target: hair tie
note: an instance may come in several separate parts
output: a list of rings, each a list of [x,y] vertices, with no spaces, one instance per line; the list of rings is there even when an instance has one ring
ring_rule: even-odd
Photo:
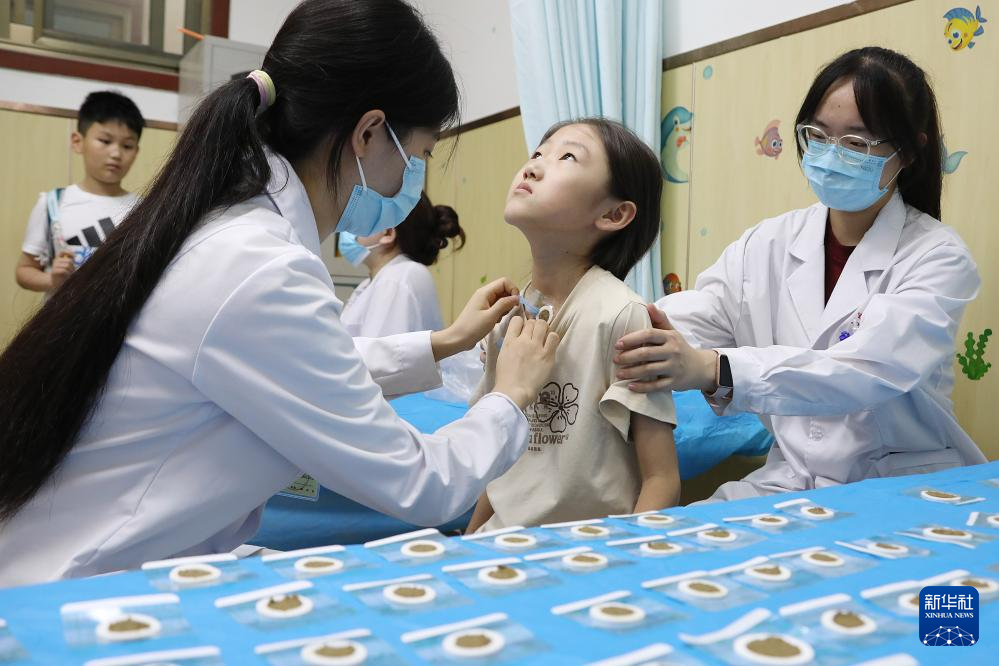
[[[276,99],[277,93],[274,83],[270,76],[263,70],[258,69],[250,72],[246,77],[251,79],[256,83],[260,97],[260,101],[258,107],[258,112],[263,112],[273,104]]]

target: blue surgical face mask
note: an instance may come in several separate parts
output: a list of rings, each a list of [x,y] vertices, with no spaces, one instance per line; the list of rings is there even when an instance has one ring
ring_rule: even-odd
[[[354,266],[360,266],[371,253],[371,249],[377,245],[369,246],[360,244],[357,240],[357,236],[349,232],[339,232],[337,244],[340,254]]]
[[[424,187],[426,164],[424,160],[414,156],[408,158],[399,141],[390,126],[386,123],[387,129],[406,165],[401,188],[394,196],[388,197],[382,195],[367,186],[360,159],[355,155],[362,184],[354,186],[347,204],[337,224],[336,231],[341,233],[347,232],[360,236],[369,236],[381,231],[396,227],[404,221],[416,206]]]
[[[805,153],[802,163],[809,184],[820,201],[830,209],[849,212],[857,212],[871,207],[888,192],[890,186],[901,171],[901,167],[883,189],[879,186],[886,163],[896,155],[898,151],[888,156],[867,155],[830,145],[823,154],[816,156]],[[849,164],[837,155],[837,150],[846,150],[859,164]],[[817,149],[821,149],[821,143],[809,141]]]

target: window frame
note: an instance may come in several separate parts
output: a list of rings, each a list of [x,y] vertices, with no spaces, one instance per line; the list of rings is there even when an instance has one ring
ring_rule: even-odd
[[[11,0],[0,0],[0,49],[10,47],[16,50],[28,49],[41,57],[49,57],[54,61],[72,56],[98,60],[122,67],[140,70],[151,68],[172,73],[179,72],[181,55],[165,53],[154,45],[134,45],[110,42],[45,28],[44,23],[47,0],[34,0],[30,43],[11,39],[11,27],[15,19],[11,12]],[[202,0],[199,25],[189,29],[202,34],[209,34],[227,37],[230,0]],[[151,0],[151,11],[159,14],[161,27],[165,0]],[[184,52],[188,52],[195,42],[192,37],[184,35]],[[186,7],[190,8],[197,0],[186,0]],[[162,29],[156,31],[154,25],[151,34],[163,34]]]

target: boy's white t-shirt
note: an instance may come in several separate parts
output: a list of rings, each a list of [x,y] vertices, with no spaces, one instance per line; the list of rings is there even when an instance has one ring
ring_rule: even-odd
[[[56,238],[54,245],[51,237],[47,212],[47,193],[42,193],[30,214],[22,250],[26,253],[37,257],[43,266],[51,266],[53,246],[58,251],[64,248],[77,254],[78,259],[87,255],[87,250],[96,249],[121,222],[137,200],[137,196],[131,193],[118,197],[103,196],[86,192],[74,184],[64,189],[60,200],[57,230],[61,231],[61,238]]]
[[[600,267],[592,267],[580,280],[550,324],[561,339],[554,369],[538,400],[526,409],[530,436],[527,450],[510,470],[487,486],[487,495],[495,513],[481,529],[490,530],[515,525],[527,526],[631,513],[642,485],[636,455],[629,433],[632,411],[662,422],[677,423],[672,394],[666,390],[643,395],[629,390],[626,381],[615,381],[614,342],[626,334],[651,327],[644,301],[621,281]],[[499,340],[506,327],[506,319],[487,338],[486,374],[476,396],[486,395],[494,385]]]

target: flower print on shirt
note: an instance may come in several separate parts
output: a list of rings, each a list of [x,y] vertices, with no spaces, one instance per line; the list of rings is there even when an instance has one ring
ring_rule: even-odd
[[[579,410],[578,401],[579,391],[571,382],[561,386],[557,383],[551,382],[542,389],[536,402],[532,405],[533,419],[536,423],[547,424],[549,429],[553,433],[564,433],[567,428],[575,423]]]

